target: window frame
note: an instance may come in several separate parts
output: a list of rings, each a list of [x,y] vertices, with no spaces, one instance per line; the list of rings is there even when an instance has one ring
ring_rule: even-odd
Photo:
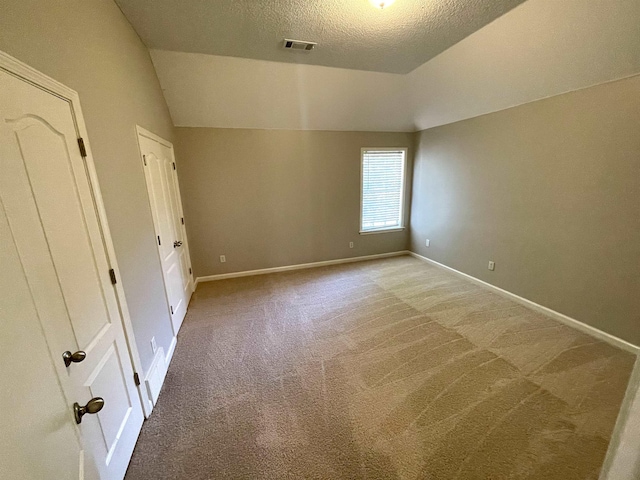
[[[359,226],[359,235],[367,235],[389,233],[403,231],[405,228],[406,192],[407,172],[407,167],[408,147],[361,147],[360,164],[360,203]],[[403,151],[402,181],[400,212],[400,222],[399,226],[385,227],[372,230],[363,230],[363,187],[364,154],[369,151]]]

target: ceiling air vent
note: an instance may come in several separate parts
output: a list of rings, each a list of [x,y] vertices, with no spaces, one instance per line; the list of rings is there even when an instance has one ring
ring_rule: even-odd
[[[299,50],[310,51],[314,49],[317,43],[313,42],[285,39],[283,43],[283,48],[290,50]]]

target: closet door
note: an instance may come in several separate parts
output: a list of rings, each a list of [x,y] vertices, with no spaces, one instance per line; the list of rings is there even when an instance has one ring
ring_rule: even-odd
[[[123,478],[143,421],[143,415],[112,277],[111,263],[105,247],[106,235],[97,213],[97,187],[88,176],[89,160],[79,142],[76,127],[80,122],[69,101],[0,68],[0,252],[2,303],[0,310],[0,367],[2,382],[0,418],[1,443],[0,478],[97,478],[117,480]]]
[[[193,288],[189,256],[177,178],[177,172],[171,144],[139,128],[138,137],[144,168],[148,194],[156,232],[156,242],[163,271],[165,288],[174,330],[176,336],[184,319]]]

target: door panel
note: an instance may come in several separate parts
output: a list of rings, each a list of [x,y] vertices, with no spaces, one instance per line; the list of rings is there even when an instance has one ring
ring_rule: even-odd
[[[172,149],[149,137],[139,134],[139,143],[145,166],[145,176],[156,232],[160,240],[158,247],[164,278],[165,288],[170,308],[174,331],[176,335],[184,318],[192,290],[192,285],[190,281],[188,252],[186,242],[186,237],[181,220],[182,213],[174,166]]]
[[[87,230],[71,164],[72,159],[67,148],[64,135],[57,131],[42,118],[31,115],[11,122],[30,184],[54,263],[77,340],[79,346],[86,347],[109,321],[102,294],[94,256]],[[55,201],[49,196],[52,191],[56,191]],[[68,221],[61,225],[60,217],[65,217]]]
[[[66,405],[64,422],[68,422],[103,478],[118,479],[123,477],[143,420],[141,405],[133,379],[133,374],[115,293],[109,274],[110,263],[106,253],[85,162],[78,149],[75,121],[70,103],[0,70],[0,172],[0,195],[29,290],[30,301],[42,326],[53,368],[59,379]],[[96,415],[87,415],[77,428],[73,420],[72,405],[75,401],[82,405],[95,396],[104,397],[105,407]],[[65,368],[61,355],[67,351],[86,351],[86,360]],[[22,395],[29,398],[31,391],[24,391]],[[23,301],[22,308],[28,309],[27,303]]]
[[[164,159],[159,157],[151,150],[147,156],[148,173],[151,179],[151,186],[153,201],[157,222],[157,232],[164,241],[159,243],[159,250],[161,254],[161,260],[164,262],[170,261],[174,255],[173,240],[175,236],[172,223],[168,213],[170,211],[168,194],[165,181],[166,171]]]
[[[82,449],[79,436],[72,422],[69,404],[59,383],[39,317],[25,276],[13,234],[7,220],[3,206],[0,201],[0,263],[2,270],[0,277],[0,289],[3,293],[2,307],[0,311],[0,377],[4,380],[0,392],[0,479],[43,479],[47,478],[72,479],[79,477],[79,466]],[[24,357],[27,351],[29,368],[25,368]],[[46,403],[42,404],[41,399],[46,399]]]
[[[166,162],[167,168],[166,182],[169,194],[171,211],[171,219],[173,223],[175,235],[177,239],[183,242],[182,247],[177,250],[182,283],[180,287],[187,302],[187,304],[193,290],[193,286],[191,281],[190,264],[188,250],[188,245],[186,239],[186,233],[183,220],[183,214],[178,183],[172,149],[162,145],[161,146],[164,156],[169,160]]]
[[[170,197],[167,182],[167,158],[158,151],[153,151],[160,145],[145,145],[147,169],[149,181],[148,185],[156,222],[159,239],[158,248],[165,278],[165,286],[169,303],[172,310],[172,321],[175,326],[182,322],[177,318],[177,312],[184,302],[184,297],[180,287],[181,281],[179,268],[177,266],[179,261],[174,242],[177,238],[171,215]]]
[[[105,401],[105,406],[108,402],[110,408],[104,409],[97,414],[106,451],[106,463],[109,463],[117,447],[119,437],[127,422],[133,408],[133,404],[124,381],[125,376],[117,350],[117,344],[113,342],[94,371],[85,384],[90,390],[92,397],[102,397]]]

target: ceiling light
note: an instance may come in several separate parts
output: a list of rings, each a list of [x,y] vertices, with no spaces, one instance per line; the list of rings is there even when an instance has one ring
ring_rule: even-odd
[[[393,4],[395,0],[370,0],[371,4],[378,8],[383,9]]]

